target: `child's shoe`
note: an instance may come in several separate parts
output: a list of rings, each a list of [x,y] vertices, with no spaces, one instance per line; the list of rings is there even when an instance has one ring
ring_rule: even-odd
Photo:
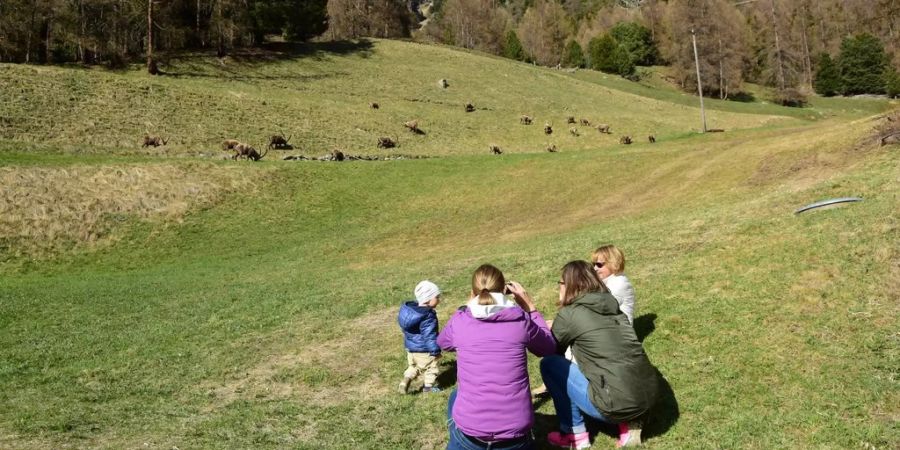
[[[639,446],[641,445],[641,426],[640,422],[631,422],[627,423],[619,423],[619,439],[616,445],[617,448]]]
[[[423,386],[422,391],[424,393],[437,393],[442,391],[441,388],[435,385],[436,386]]]
[[[407,394],[408,392],[408,388],[412,380],[409,378],[404,377],[404,378],[399,384],[399,393],[403,394]]]
[[[573,434],[569,433],[564,433],[557,431],[548,433],[547,440],[551,445],[564,448],[585,449],[590,448],[591,445],[588,432],[585,432]]]

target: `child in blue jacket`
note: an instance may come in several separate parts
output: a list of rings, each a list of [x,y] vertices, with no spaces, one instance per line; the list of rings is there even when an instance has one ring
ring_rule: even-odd
[[[404,377],[399,386],[399,392],[406,394],[410,384],[419,374],[424,374],[424,383],[423,392],[439,392],[440,388],[436,384],[439,366],[438,361],[441,356],[441,350],[436,341],[439,329],[437,315],[434,309],[440,302],[440,290],[437,285],[425,279],[415,287],[414,293],[417,300],[404,302],[400,308],[398,316],[398,323],[404,334],[404,344],[407,351],[407,358],[408,366],[404,373]]]

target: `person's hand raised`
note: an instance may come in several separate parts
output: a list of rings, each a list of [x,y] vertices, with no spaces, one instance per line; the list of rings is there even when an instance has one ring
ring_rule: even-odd
[[[513,295],[516,302],[521,308],[527,312],[531,312],[537,310],[531,297],[521,284],[515,281],[511,281],[506,284],[506,291]]]

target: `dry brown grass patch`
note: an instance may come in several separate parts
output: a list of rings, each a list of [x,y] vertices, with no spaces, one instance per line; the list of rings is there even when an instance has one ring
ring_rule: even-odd
[[[393,321],[396,310],[387,307],[348,322],[343,328],[355,331],[334,339],[311,342],[298,350],[274,349],[272,354],[233,380],[216,384],[206,383],[201,387],[214,398],[204,412],[209,413],[225,407],[238,400],[259,399],[282,399],[291,398],[311,405],[330,406],[347,401],[364,401],[389,395],[394,384],[386,383],[375,370],[377,363],[374,359],[378,349],[386,347],[395,329],[384,325]],[[298,369],[304,367],[321,368],[339,376],[353,378],[354,382],[341,386],[321,385],[311,386],[292,374]],[[357,336],[368,336],[361,342]]]
[[[255,172],[242,171],[235,167],[223,167],[205,163],[165,164],[134,166],[84,166],[53,168],[31,167],[0,167],[0,260],[19,257],[43,257],[50,256],[70,247],[100,242],[109,237],[116,224],[130,219],[178,221],[192,208],[213,205],[227,193],[250,186]]]

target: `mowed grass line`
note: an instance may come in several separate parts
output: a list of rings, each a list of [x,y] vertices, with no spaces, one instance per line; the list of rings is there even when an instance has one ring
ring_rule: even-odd
[[[676,425],[649,442],[655,448],[728,447],[888,445],[898,439],[891,418],[896,416],[896,328],[895,275],[897,157],[888,151],[854,153],[849,150],[868,125],[824,123],[819,127],[754,132],[592,152],[331,165],[299,164],[280,166],[253,195],[233,195],[215,208],[187,216],[181,225],[163,229],[137,223],[114,248],[71,256],[40,269],[3,277],[2,312],[2,433],[9,446],[170,446],[226,447],[433,448],[442,446],[445,395],[397,397],[391,390],[403,366],[403,352],[391,312],[419,278],[430,277],[447,288],[442,320],[463,300],[471,269],[484,261],[493,261],[537,294],[543,311],[551,317],[557,268],[603,242],[619,243],[629,253],[629,272],[639,289],[641,313],[657,316],[644,344],[674,389],[680,412]],[[853,193],[868,200],[844,209],[794,217],[793,208],[808,201]],[[543,404],[539,432],[552,425],[552,406]],[[274,163],[246,167],[246,171],[270,170]],[[826,309],[824,298],[846,307]]]

